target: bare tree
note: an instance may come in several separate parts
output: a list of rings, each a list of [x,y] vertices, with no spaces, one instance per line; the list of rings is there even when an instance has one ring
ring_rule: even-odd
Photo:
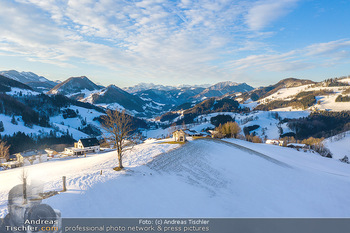
[[[133,145],[136,143],[132,136],[132,119],[130,115],[126,114],[124,109],[122,112],[116,110],[112,111],[107,109],[107,115],[102,116],[102,126],[107,132],[105,136],[106,141],[112,142],[115,149],[117,149],[118,159],[119,165],[119,169],[122,169],[123,167],[122,163],[123,153]]]
[[[177,129],[176,123],[174,123],[168,128],[169,136],[171,136]]]
[[[0,140],[0,158],[4,158],[7,161],[9,158],[9,151],[10,145],[7,145],[7,143],[3,141]]]

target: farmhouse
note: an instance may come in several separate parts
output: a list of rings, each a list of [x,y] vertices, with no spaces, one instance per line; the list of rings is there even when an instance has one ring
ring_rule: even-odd
[[[100,146],[99,141],[95,138],[87,138],[85,139],[81,139],[76,143],[74,143],[74,147],[71,147],[65,148],[65,153],[71,155],[82,155],[86,153],[100,152]]]
[[[27,151],[26,151],[14,154],[9,156],[9,161],[7,162],[2,163],[2,166],[6,167],[11,168],[35,164],[45,162],[47,161],[47,157],[48,155],[46,151],[42,150],[29,150]]]
[[[299,149],[309,149],[309,146],[305,145],[306,144],[294,143],[290,143],[286,145],[288,146],[287,147]]]
[[[184,131],[187,136],[207,136],[208,134],[204,132],[198,132],[194,130],[191,130],[188,129],[184,130]]]
[[[183,142],[187,141],[186,140],[186,133],[182,130],[178,130],[174,132],[173,133],[173,137],[174,141]]]
[[[264,143],[268,144],[275,145],[283,146],[283,141],[272,139],[273,140],[269,139]]]

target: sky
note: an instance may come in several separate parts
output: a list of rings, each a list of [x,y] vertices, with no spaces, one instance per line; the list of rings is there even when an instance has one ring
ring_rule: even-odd
[[[163,0],[0,0],[0,70],[30,71],[52,80],[65,80],[70,77],[86,76],[96,83],[105,85],[114,84],[121,87],[130,86],[142,82],[169,85],[190,84],[212,84],[223,81],[245,82],[255,87],[273,84],[282,79],[290,77],[319,81],[330,78],[350,75],[350,0],[344,0]]]

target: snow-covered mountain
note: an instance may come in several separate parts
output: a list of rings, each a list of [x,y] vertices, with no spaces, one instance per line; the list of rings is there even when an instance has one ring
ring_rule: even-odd
[[[206,88],[210,86],[210,84],[194,85],[188,85],[184,84],[176,86],[172,86],[158,85],[151,83],[140,83],[138,84],[130,87],[126,87],[122,89],[130,93],[135,93],[144,91],[149,90],[154,90],[167,91],[176,89],[189,88]]]
[[[136,95],[131,94],[114,85],[110,85],[107,87],[96,91],[86,92],[80,95],[79,101],[86,102],[105,108],[109,109],[113,109],[126,110],[129,114],[140,117],[146,117],[150,118],[164,111],[163,109],[163,105],[151,100],[141,98]],[[79,95],[76,95],[77,98]]]
[[[82,77],[72,77],[63,82],[60,83],[51,89],[48,93],[49,94],[60,94],[68,96],[81,96],[84,92],[89,91],[94,91],[99,90],[103,87],[97,85],[85,76],[80,76]]]
[[[120,105],[124,108],[132,111],[133,110],[138,112],[142,112],[144,110],[142,107],[145,103],[143,100],[138,97],[131,94],[114,85],[110,85],[104,89],[101,90],[101,92],[93,93],[91,97],[91,103],[99,105],[104,105],[114,104],[116,103]]]
[[[248,92],[254,89],[253,87],[245,83],[239,83],[228,81],[226,82],[220,82],[207,88],[193,98],[201,99],[206,98],[223,96],[223,95],[236,93],[241,92]]]
[[[126,87],[122,89],[130,93],[134,93],[142,91],[151,89],[162,90],[170,90],[175,88],[171,86],[158,85],[151,83],[140,83],[138,84],[130,87]]]
[[[42,92],[50,90],[53,87],[57,84],[56,82],[49,80],[46,78],[42,76],[40,76],[32,72],[19,72],[15,70],[11,70],[7,71],[0,71],[0,74],[6,77],[17,81],[26,84],[34,89],[34,90]]]
[[[196,87],[185,87],[181,88],[173,89],[166,91],[167,90],[162,90],[152,89],[141,91],[134,94],[145,100],[152,100],[158,103],[162,103],[165,107],[168,106],[174,107],[182,104],[188,102],[198,102],[198,100],[193,96],[195,96],[204,90],[204,88],[200,87],[194,88]]]
[[[185,104],[189,106],[200,102],[204,99],[212,97],[220,97],[224,95],[239,92],[247,92],[255,89],[245,83],[241,83],[241,84],[228,81],[229,82],[223,82],[204,88],[209,85],[199,86],[190,86],[184,85],[183,87],[179,87],[167,90],[155,89],[146,89],[142,91],[135,92],[134,94],[144,99],[152,100],[162,104],[166,107],[171,106],[173,110],[178,106]]]

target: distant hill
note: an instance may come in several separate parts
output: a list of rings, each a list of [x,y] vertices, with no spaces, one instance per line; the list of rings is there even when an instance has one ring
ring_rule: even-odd
[[[143,106],[145,102],[137,96],[131,94],[114,85],[110,85],[105,89],[98,93],[96,93],[92,94],[92,103],[95,104],[106,104],[117,103],[121,105],[125,108],[130,110],[134,110],[138,112],[140,112],[144,111]]]
[[[300,86],[304,85],[315,84],[316,82],[310,80],[302,79],[290,78],[286,78],[288,79],[284,79],[273,85],[268,85],[270,86],[258,88],[249,93],[245,93],[244,98],[245,96],[247,100],[250,96],[251,97],[253,101],[260,99],[275,93],[279,90],[283,88],[297,87]]]
[[[16,88],[28,90],[33,90],[32,88],[27,85],[24,84],[15,80],[8,78],[2,75],[0,75],[0,92],[7,92],[11,91],[11,88]]]
[[[144,91],[149,90],[155,90],[166,91],[178,89],[189,88],[206,88],[210,86],[210,84],[194,85],[186,85],[186,84],[175,86],[168,86],[150,83],[139,83],[139,84],[129,87],[124,88],[122,89],[130,93],[135,93]]]
[[[249,109],[240,106],[239,102],[229,97],[222,98],[218,98],[212,97],[201,102],[196,105],[185,110],[181,114],[176,111],[168,112],[157,118],[159,120],[162,122],[167,121],[170,123],[175,120],[175,123],[180,124],[184,122],[187,124],[189,123],[193,123],[195,118],[200,115],[212,113],[217,112],[248,112]]]
[[[92,91],[101,89],[101,86],[98,86],[85,76],[80,76],[82,77],[72,77],[63,82],[62,82],[58,84],[49,91],[48,94],[54,94],[73,95],[79,93],[80,93],[86,90],[88,91]]]
[[[183,88],[173,89],[168,91],[162,90],[152,89],[141,91],[134,94],[136,95],[143,99],[152,100],[158,103],[165,104],[163,105],[170,106],[177,106],[187,102],[197,101],[194,97],[194,96],[199,94],[200,93],[205,89],[201,87],[193,88],[195,87],[185,87]]]
[[[25,84],[31,87],[33,90],[43,92],[47,91],[54,87],[57,83],[53,81],[49,80],[42,76],[40,76],[32,72],[19,72],[15,70],[11,70],[7,71],[0,71],[0,75],[2,75],[6,77],[17,81]]]
[[[248,92],[254,89],[253,87],[245,83],[239,83],[228,81],[226,82],[221,82],[211,86],[205,89],[200,93],[193,97],[198,99],[205,98],[217,97],[229,94],[240,92]]]

